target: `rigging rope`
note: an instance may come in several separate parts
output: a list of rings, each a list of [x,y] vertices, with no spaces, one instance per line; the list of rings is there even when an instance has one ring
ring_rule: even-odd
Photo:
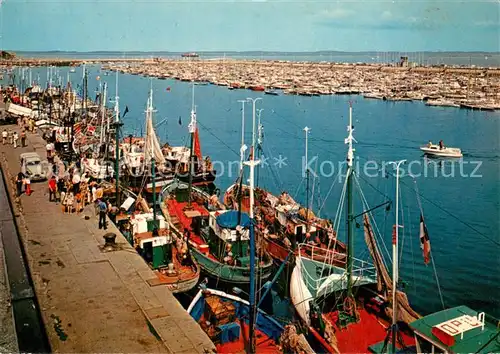
[[[479,235],[498,246],[500,246],[500,242],[493,239],[489,237],[485,234],[477,229],[475,227],[464,221],[460,218],[454,215],[450,212],[445,209],[438,204],[425,197],[425,196],[418,191],[417,190],[417,195],[424,200],[434,206],[462,224],[466,226],[475,232]],[[406,186],[406,187],[410,188],[410,186],[402,181],[400,182]],[[415,184],[416,182],[414,178]]]
[[[379,237],[384,248],[386,252],[388,259],[392,259],[386,245],[383,239],[382,234],[375,219],[372,214],[373,213],[369,213],[369,215],[371,219],[372,226],[375,226],[374,235]],[[361,187],[358,179],[356,175],[355,180],[358,186],[363,202],[364,205],[368,207],[368,205],[367,200]],[[384,265],[387,267],[387,262],[382,252],[380,252]]]

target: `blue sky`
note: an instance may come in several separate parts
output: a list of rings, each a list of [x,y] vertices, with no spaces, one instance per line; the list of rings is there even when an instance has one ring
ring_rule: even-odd
[[[251,1],[178,0],[174,1],[157,0],[141,1],[123,0],[3,0],[1,20],[2,24],[2,47],[6,49],[39,51],[48,50],[66,50],[89,51],[105,50],[128,51],[230,51],[234,50],[301,51],[333,50],[350,51],[500,51],[500,4],[499,0],[439,1],[405,0],[373,1],[369,0],[359,1],[306,1],[255,0]]]

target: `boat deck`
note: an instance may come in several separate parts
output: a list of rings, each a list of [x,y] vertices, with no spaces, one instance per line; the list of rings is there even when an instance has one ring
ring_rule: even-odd
[[[196,247],[199,248],[200,245],[205,245],[206,243],[199,234],[194,233],[191,225],[192,221],[192,217],[200,215],[204,216],[208,216],[209,214],[208,210],[202,206],[194,202],[192,204],[192,210],[186,211],[187,203],[185,202],[178,202],[174,200],[168,200],[167,205],[168,211],[171,216],[171,219],[174,215],[178,222],[173,224],[178,228],[179,232],[183,232],[186,228],[190,233],[190,243]],[[213,260],[218,260],[212,255],[208,253],[208,257]]]
[[[211,332],[205,326],[206,320],[204,314],[199,321],[201,328],[205,327],[208,332],[212,334],[215,345],[216,345],[217,353],[236,354],[242,354],[247,352],[246,350],[248,345],[249,333],[249,325],[244,320],[240,319],[237,322],[241,328],[240,337],[236,341],[224,343],[219,343],[217,342],[215,333]],[[260,354],[263,353],[277,353],[281,351],[278,345],[264,333],[257,328],[255,331],[255,342],[256,352]]]
[[[358,310],[361,319],[356,323],[349,324],[347,328],[342,329],[336,326],[336,330],[335,334],[337,339],[338,348],[341,353],[369,353],[369,347],[384,341],[387,335],[390,324],[386,323],[374,314],[367,311],[367,310],[363,308]],[[413,346],[415,342],[414,338],[402,332],[403,343],[407,346]],[[332,312],[325,315],[330,319],[332,323],[336,323],[338,316],[338,312]],[[402,348],[398,343],[397,348]],[[390,347],[390,343],[389,341],[388,347]]]

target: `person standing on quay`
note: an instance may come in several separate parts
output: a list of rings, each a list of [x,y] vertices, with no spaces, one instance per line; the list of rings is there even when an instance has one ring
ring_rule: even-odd
[[[14,132],[13,135],[13,142],[14,148],[17,148],[17,142],[19,137],[18,136],[17,132]]]
[[[98,226],[100,230],[101,229],[103,228],[105,230],[107,229],[106,220],[106,215],[108,207],[106,203],[100,199],[98,199],[97,202],[97,204],[99,212],[99,222]]]
[[[56,177],[54,176],[52,176],[48,183],[49,191],[49,202],[53,201],[53,198],[51,197],[54,197],[54,201],[57,201],[57,197],[56,194],[57,190],[57,186]]]
[[[22,172],[19,172],[17,176],[16,180],[17,196],[19,197],[22,193],[22,188],[25,176]]]
[[[8,133],[6,129],[4,129],[2,133],[2,142],[4,146],[7,143]]]
[[[26,145],[26,134],[25,130],[22,130],[21,133],[20,137],[21,139],[21,147],[25,147]]]

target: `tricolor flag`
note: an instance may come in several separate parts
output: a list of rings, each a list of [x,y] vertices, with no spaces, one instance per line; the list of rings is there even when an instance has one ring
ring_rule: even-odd
[[[129,111],[129,110],[128,106],[126,106],[122,116],[122,119]]]
[[[425,224],[424,221],[422,213],[420,216],[420,240],[422,251],[423,251],[424,263],[427,264],[430,262],[430,250],[431,252],[430,242],[427,229]]]

